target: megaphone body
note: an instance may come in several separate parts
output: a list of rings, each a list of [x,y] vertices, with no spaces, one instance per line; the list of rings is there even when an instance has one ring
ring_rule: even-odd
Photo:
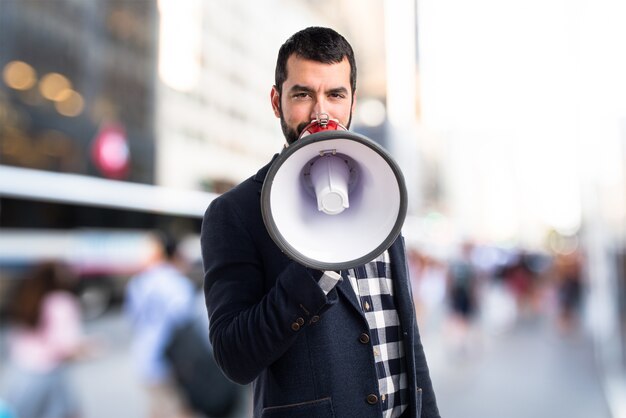
[[[404,179],[398,166],[383,148],[365,136],[345,130],[323,129],[300,138],[281,153],[269,169],[261,193],[261,207],[263,220],[271,238],[286,255],[307,267],[323,270],[340,270],[352,268],[371,261],[388,249],[398,236],[405,218],[407,209],[407,194]]]

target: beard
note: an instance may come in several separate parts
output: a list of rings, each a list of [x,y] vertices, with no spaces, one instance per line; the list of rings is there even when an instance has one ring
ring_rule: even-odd
[[[281,128],[288,145],[290,145],[297,141],[303,131],[312,121],[303,122],[298,125],[295,129],[287,125],[283,115],[282,108],[279,108],[280,122]],[[350,116],[346,126],[345,124],[346,129],[350,128],[352,116],[352,112],[350,112]]]
[[[288,145],[290,145],[297,141],[305,127],[309,125],[310,122],[305,122],[301,123],[294,129],[288,126],[284,118],[281,109],[280,114],[280,122],[283,133]]]

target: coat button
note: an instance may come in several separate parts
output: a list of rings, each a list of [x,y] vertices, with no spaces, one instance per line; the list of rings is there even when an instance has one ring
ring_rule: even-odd
[[[366,399],[369,404],[373,405],[377,403],[378,401],[378,396],[374,394],[369,394]]]
[[[302,317],[298,317],[300,318],[297,318],[296,322],[301,326],[304,325],[305,322],[303,318]]]
[[[367,333],[362,333],[359,337],[359,341],[364,344],[366,344],[370,341],[370,337],[369,336]]]
[[[319,321],[320,317],[318,315],[314,315],[311,319],[310,321],[311,323],[315,323]]]
[[[293,331],[297,331],[299,330],[301,326],[296,322],[295,322],[291,324],[291,328]]]

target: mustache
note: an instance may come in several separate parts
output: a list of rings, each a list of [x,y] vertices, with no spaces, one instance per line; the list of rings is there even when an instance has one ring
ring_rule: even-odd
[[[302,122],[297,126],[296,131],[298,137],[301,135],[304,129],[305,128],[311,123],[309,122]]]

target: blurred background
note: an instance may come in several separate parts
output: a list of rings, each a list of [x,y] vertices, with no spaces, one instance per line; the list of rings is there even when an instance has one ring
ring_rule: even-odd
[[[409,190],[409,215],[403,229],[409,248],[416,306],[442,416],[451,417],[626,417],[626,53],[626,4],[619,0],[475,0],[396,0],[230,0],[0,0],[0,343],[0,398],[11,383],[4,372],[8,354],[6,308],[13,292],[30,268],[45,259],[67,264],[77,280],[72,289],[80,303],[85,334],[101,340],[99,354],[74,362],[69,371],[86,417],[146,417],[146,396],[133,370],[129,347],[133,332],[123,311],[127,280],[144,268],[152,230],[178,237],[186,261],[185,273],[200,287],[202,276],[198,239],[202,214],[212,198],[253,174],[281,149],[284,139],[269,102],[277,50],[293,32],[312,25],[333,27],[345,36],[355,48],[358,71],[357,105],[352,128],[386,147],[402,167]],[[232,416],[249,416],[248,392]]]

